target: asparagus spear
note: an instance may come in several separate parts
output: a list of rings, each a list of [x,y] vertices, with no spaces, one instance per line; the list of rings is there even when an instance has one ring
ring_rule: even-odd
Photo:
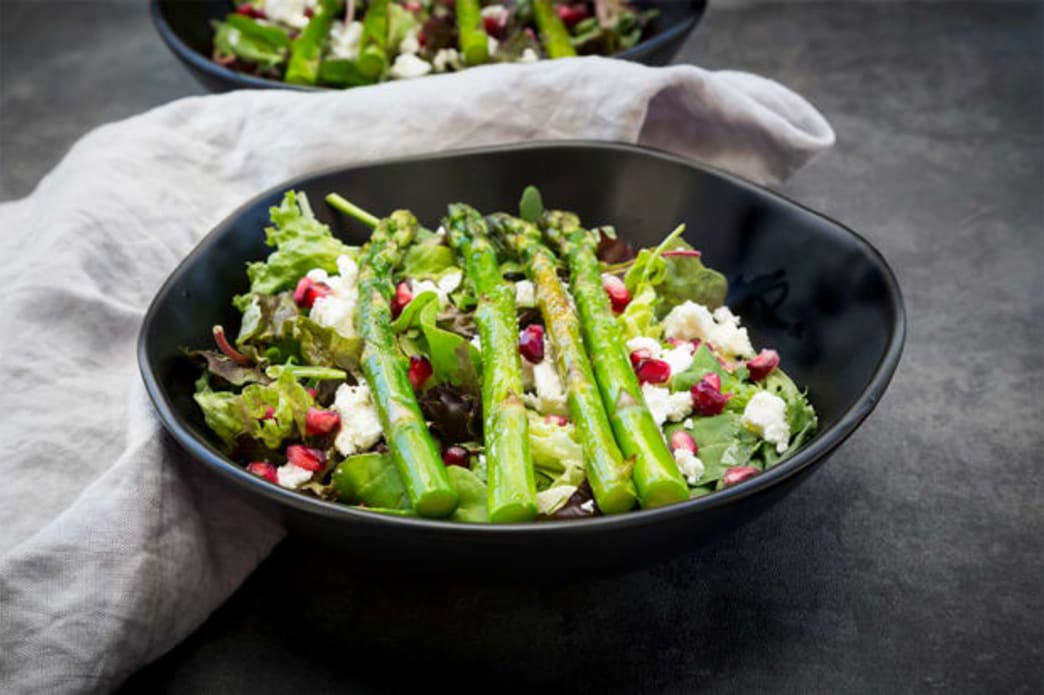
[[[599,508],[606,514],[628,511],[634,504],[636,494],[631,479],[631,461],[623,458],[617,445],[584,348],[576,315],[566,290],[558,276],[555,255],[543,243],[539,229],[531,223],[503,214],[495,214],[489,218],[492,229],[516,252],[525,263],[527,275],[536,287],[537,302],[545,321],[547,331],[555,348],[557,370],[566,388],[568,404],[577,429],[587,464],[589,481]]]
[[[479,0],[455,0],[456,18],[458,33],[458,43],[460,51],[468,65],[477,65],[487,62],[489,57],[488,46],[488,38],[482,20]]]
[[[466,275],[479,301],[474,315],[483,349],[482,401],[488,476],[488,507],[490,520],[494,522],[512,522],[530,520],[537,514],[534,472],[529,450],[528,418],[522,401],[523,379],[518,347],[518,326],[513,287],[503,279],[497,262],[496,253],[487,236],[486,224],[478,212],[462,203],[449,206],[449,216],[443,222],[450,243],[464,259]]]
[[[318,79],[323,43],[329,33],[336,10],[336,0],[322,0],[315,9],[315,13],[302,31],[291,43],[289,60],[285,77],[286,82],[306,85],[315,84]]]
[[[591,355],[595,375],[617,440],[624,454],[634,459],[634,478],[641,506],[648,509],[689,499],[689,490],[662,435],[644,401],[640,385],[629,360],[629,356],[602,285],[601,268],[595,253],[596,245],[594,237],[580,226],[579,220],[573,213],[549,212],[544,215],[545,235],[566,260],[570,271],[571,286],[576,302],[587,351]]]
[[[572,44],[568,30],[563,22],[556,12],[551,0],[533,0],[533,11],[543,48],[551,59],[576,56],[576,52]]]
[[[457,507],[458,497],[450,483],[438,449],[429,432],[408,377],[406,364],[395,343],[390,324],[391,318],[389,300],[392,290],[392,270],[401,259],[402,251],[414,238],[419,223],[409,212],[400,210],[380,221],[363,251],[359,280],[359,300],[355,319],[357,328],[364,341],[361,363],[378,410],[387,443],[413,506],[419,515],[429,517],[446,517]]]
[[[377,81],[383,74],[387,66],[387,49],[389,28],[388,7],[389,0],[370,0],[363,22],[363,30],[360,46],[360,50],[356,63],[357,70],[365,80]]]

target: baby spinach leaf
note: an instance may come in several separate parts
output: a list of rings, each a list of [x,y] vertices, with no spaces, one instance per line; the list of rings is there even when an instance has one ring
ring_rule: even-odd
[[[348,457],[335,468],[331,479],[340,499],[344,501],[357,504],[361,503],[370,508],[383,508],[397,510],[411,510],[409,498],[390,453],[365,453]]]
[[[458,493],[459,502],[457,507],[450,518],[455,521],[482,523],[488,521],[487,500],[487,488],[485,484],[472,470],[459,466],[449,466],[446,470],[450,483]]]
[[[436,236],[428,242],[411,245],[404,256],[401,273],[403,277],[414,279],[436,279],[448,270],[455,267],[456,258],[453,250],[441,243]]]
[[[534,224],[538,224],[544,211],[544,206],[539,189],[531,185],[525,188],[521,197],[519,205],[519,216],[523,219]]]

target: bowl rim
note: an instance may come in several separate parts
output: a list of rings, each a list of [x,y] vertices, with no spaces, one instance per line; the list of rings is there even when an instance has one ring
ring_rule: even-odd
[[[296,176],[271,187],[250,198],[213,227],[179,263],[156,293],[142,321],[138,336],[137,353],[139,368],[149,396],[164,427],[191,456],[228,480],[295,510],[364,527],[420,533],[441,533],[498,538],[505,534],[530,534],[542,537],[563,534],[591,534],[660,523],[717,508],[770,489],[825,458],[843,443],[875,408],[894,375],[904,347],[906,332],[906,311],[897,278],[884,257],[867,239],[843,224],[784,195],[736,175],[672,153],[625,143],[584,140],[545,140],[492,146],[458,149],[329,167]],[[482,524],[381,514],[307,496],[264,481],[224,456],[208,442],[192,433],[165,397],[150,359],[149,327],[176,282],[187,272],[190,266],[225,234],[228,227],[262,199],[314,180],[351,170],[378,166],[531,150],[578,148],[625,152],[662,160],[699,170],[823,220],[853,239],[882,274],[887,298],[895,318],[888,344],[867,385],[832,426],[817,434],[812,441],[783,462],[735,486],[702,497],[654,509],[635,509],[623,514],[566,520],[548,520],[503,524]]]
[[[341,88],[294,84],[255,76],[233,70],[221,65],[186,44],[170,25],[160,7],[162,0],[149,0],[149,11],[154,26],[170,50],[178,57],[209,76],[235,85],[239,88],[282,89],[307,92],[349,91],[357,87]],[[609,56],[616,59],[635,60],[657,49],[678,37],[688,34],[703,17],[708,0],[681,0],[691,7],[692,13],[679,22],[628,49]]]

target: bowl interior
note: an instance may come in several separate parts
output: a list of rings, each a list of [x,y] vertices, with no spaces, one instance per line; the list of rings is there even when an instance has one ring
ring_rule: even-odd
[[[228,0],[152,0],[154,16],[161,33],[175,51],[199,70],[205,70],[228,81],[240,83],[244,86],[270,86],[295,87],[278,81],[252,77],[223,68],[210,60],[213,49],[211,21],[223,19],[235,6]],[[672,0],[667,2],[651,0],[639,0],[633,4],[639,8],[656,7],[661,13],[651,23],[648,35],[643,41],[617,56],[654,64],[663,64],[673,55],[674,49],[667,44],[673,44],[677,47],[701,17],[706,5],[706,0]]]
[[[627,146],[580,144],[536,144],[388,162],[319,174],[282,185],[249,202],[213,231],[181,265],[158,295],[142,330],[142,367],[170,424],[184,429],[185,435],[217,455],[192,395],[197,369],[180,351],[211,345],[210,326],[219,323],[235,331],[240,317],[230,304],[232,297],[248,288],[243,263],[267,256],[262,230],[267,224],[268,210],[289,186],[307,192],[318,216],[348,243],[359,244],[369,235],[360,225],[332,212],[322,201],[327,192],[337,192],[378,215],[407,206],[426,224],[435,226],[449,202],[466,201],[482,211],[515,210],[521,190],[530,183],[539,186],[548,205],[576,210],[588,225],[609,223],[638,246],[654,244],[680,222],[687,223],[686,239],[703,252],[707,264],[724,272],[730,280],[729,305],[741,316],[756,347],[774,347],[782,355],[782,367],[805,388],[820,417],[819,438],[848,436],[831,430],[855,409],[865,415],[875,404],[867,389],[885,373],[884,384],[894,368],[903,331],[902,305],[890,269],[865,241],[836,223],[754,185],[700,167],[679,158]]]

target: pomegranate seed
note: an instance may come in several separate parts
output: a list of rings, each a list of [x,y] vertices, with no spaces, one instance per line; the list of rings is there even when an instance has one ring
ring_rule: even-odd
[[[265,411],[263,415],[258,419],[262,421],[273,419],[275,415],[275,410],[273,406],[267,406]]]
[[[310,7],[305,7],[304,10],[303,14],[308,18],[312,18],[314,15],[314,8]]]
[[[665,361],[657,359],[647,359],[640,362],[636,370],[639,382],[644,383],[660,384],[669,380],[671,375],[670,365]]]
[[[248,2],[240,5],[236,8],[236,13],[242,15],[255,19],[266,19],[267,16],[263,9],[256,8]]]
[[[736,466],[728,469],[724,474],[723,479],[724,487],[730,487],[749,479],[761,473],[756,467],[750,466]]]
[[[545,355],[544,328],[541,324],[531,324],[520,332],[519,343],[519,352],[530,363],[537,364],[543,361]]]
[[[309,471],[318,471],[326,464],[326,456],[324,452],[320,450],[295,444],[287,447],[286,454],[288,462]]]
[[[488,15],[483,17],[483,25],[487,34],[494,37],[500,37],[504,32],[507,26],[507,12],[502,15]]]
[[[720,389],[720,377],[713,373],[707,373],[691,390],[694,408],[700,415],[711,416],[720,414],[724,409],[726,403],[731,398],[731,394],[723,394]]]
[[[571,5],[560,5],[556,6],[556,11],[560,19],[568,26],[572,26],[585,19],[590,15],[586,5],[580,3]]]
[[[408,283],[404,281],[399,283],[396,287],[395,292],[390,305],[391,313],[393,318],[397,318],[413,298],[412,292]]]
[[[229,343],[221,325],[216,325],[211,329],[216,343],[221,352],[236,363],[245,366],[253,365],[251,359],[241,353],[237,350]]]
[[[603,287],[608,295],[614,312],[619,313],[623,312],[631,300],[631,295],[624,282],[616,276],[606,275],[603,278]]]
[[[313,388],[307,388],[306,390],[312,398],[314,400],[318,397],[318,393],[317,389]]]
[[[294,301],[299,307],[306,308],[311,308],[316,300],[332,293],[332,289],[324,283],[317,282],[306,276],[300,279],[294,291]]]
[[[422,29],[418,31],[417,38],[418,43],[422,48],[427,46],[427,38],[425,33]]]
[[[468,467],[469,463],[470,455],[468,451],[462,447],[458,446],[451,446],[446,448],[442,452],[442,458],[446,466],[453,466]]]
[[[278,481],[276,469],[273,465],[267,462],[251,462],[245,467],[249,472],[270,482],[277,483]]]
[[[566,417],[559,415],[552,414],[548,415],[544,418],[545,423],[556,426],[563,427],[568,425],[570,421]]]
[[[637,369],[642,362],[651,359],[652,355],[650,351],[645,349],[638,349],[630,353],[629,357],[633,368]]]
[[[679,449],[686,449],[694,455],[698,453],[698,446],[693,436],[683,429],[679,429],[672,434],[670,440],[670,447],[672,451]]]
[[[766,377],[778,366],[780,359],[779,355],[775,350],[764,349],[754,358],[746,362],[751,381],[757,382],[762,380]]]
[[[408,374],[411,384],[415,390],[421,387],[433,374],[433,368],[431,362],[427,357],[414,355],[410,359]]]
[[[527,26],[525,28],[523,33],[532,41],[536,41],[536,36],[535,32],[532,28]]]
[[[340,423],[340,415],[335,411],[328,410],[312,407],[307,411],[305,422],[307,434],[314,435],[323,435],[328,434],[335,430]]]

